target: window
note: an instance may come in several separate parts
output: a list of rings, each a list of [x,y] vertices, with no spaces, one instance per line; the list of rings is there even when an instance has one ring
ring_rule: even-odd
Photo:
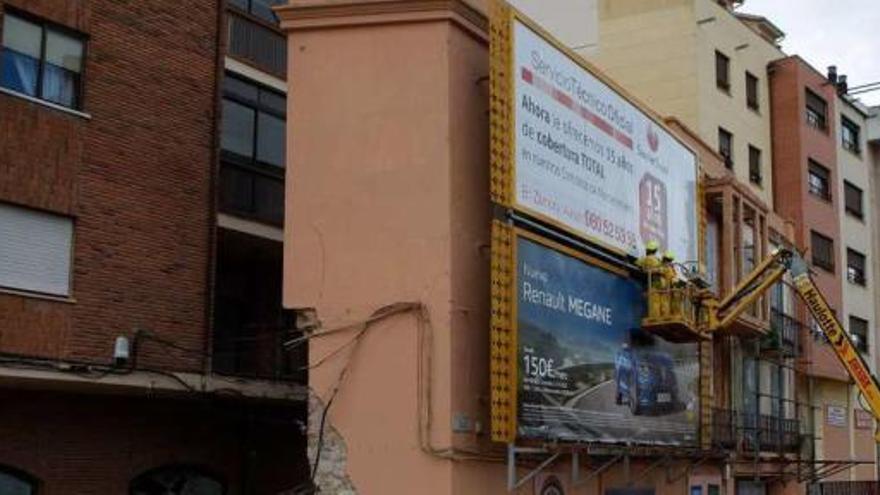
[[[850,315],[849,318],[849,332],[854,345],[856,349],[863,353],[867,353],[869,344],[868,339],[868,321],[864,319]]]
[[[825,100],[809,89],[806,89],[806,114],[807,122],[810,126],[822,130],[827,130],[827,104]]]
[[[37,479],[19,470],[0,465],[0,494],[7,495],[35,495],[37,492]]]
[[[850,283],[863,286],[866,284],[866,260],[865,255],[848,247],[847,252],[847,278]]]
[[[762,184],[763,177],[761,159],[761,150],[749,144],[749,176],[752,183],[759,186]]]
[[[728,57],[719,51],[715,51],[716,80],[716,86],[726,92],[729,92],[730,88],[730,80],[729,76],[730,68],[730,62]]]
[[[758,78],[749,72],[746,72],[746,98],[748,107],[754,110],[759,110],[759,97]]]
[[[129,495],[224,495],[226,491],[223,482],[206,471],[196,467],[181,465],[174,465],[159,468],[146,472],[132,481],[129,488]]]
[[[263,20],[276,24],[278,20],[272,8],[274,6],[286,4],[288,0],[228,0],[228,4]]]
[[[824,269],[831,272],[834,272],[834,252],[833,241],[828,237],[811,230],[811,241],[812,261],[813,265]]]
[[[286,99],[284,95],[228,74],[224,79],[224,91],[221,144],[225,157],[240,163],[264,165],[283,168],[285,153],[285,133]]]
[[[845,207],[846,212],[862,220],[864,216],[863,209],[863,190],[847,181],[844,181]]]
[[[830,201],[831,199],[830,182],[830,173],[828,169],[812,160],[809,160],[808,174],[809,188],[810,193],[823,199]]]
[[[861,154],[860,135],[860,127],[845,116],[842,116],[841,127],[841,139],[843,148],[844,148],[856,154]]]
[[[73,226],[72,219],[29,209],[0,203],[0,287],[60,296],[69,296],[70,290],[71,253],[72,246]]]
[[[0,85],[13,91],[71,108],[81,108],[81,78],[83,67],[84,43],[82,37],[69,31],[7,12],[3,17],[3,28],[2,51],[0,51]]]
[[[719,140],[718,148],[719,154],[724,158],[725,166],[729,169],[733,169],[733,135],[725,129],[719,127],[718,132],[718,142]]]
[[[286,97],[282,94],[232,75],[227,75],[224,81],[224,92],[221,143],[222,153],[219,193],[221,211],[249,217],[255,220],[276,224],[283,223],[284,195],[285,132]]]

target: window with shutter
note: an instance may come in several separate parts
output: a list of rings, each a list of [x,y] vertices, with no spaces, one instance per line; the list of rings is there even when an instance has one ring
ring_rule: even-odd
[[[59,296],[69,296],[71,291],[71,268],[73,223],[70,218],[6,204],[0,204],[0,287]]]
[[[811,240],[812,264],[827,271],[834,272],[834,255],[833,240],[830,238],[811,230]]]
[[[863,193],[862,189],[847,181],[844,182],[845,208],[847,213],[860,219],[863,219],[864,215],[863,208]]]
[[[806,89],[806,116],[807,122],[810,126],[822,130],[827,130],[827,104],[825,100],[809,89]]]

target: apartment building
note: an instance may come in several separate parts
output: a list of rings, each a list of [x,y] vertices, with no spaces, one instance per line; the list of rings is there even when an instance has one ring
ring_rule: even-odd
[[[709,277],[720,291],[730,287],[768,253],[766,246],[788,246],[807,251],[817,283],[852,334],[869,333],[874,306],[870,279],[872,225],[859,227],[857,213],[847,212],[845,197],[851,198],[851,210],[858,211],[856,196],[870,196],[869,167],[853,150],[864,115],[850,99],[838,95],[838,85],[796,57],[787,57],[778,46],[784,34],[770,19],[736,11],[742,2],[673,0],[667,2],[600,0],[581,4],[592,12],[576,15],[566,8],[549,9],[541,14],[549,29],[572,34],[574,19],[597,19],[597,34],[580,45],[565,41],[648,105],[693,130],[702,141],[715,144],[731,174],[710,173],[704,186],[707,198],[706,261]],[[789,284],[783,282],[770,294],[768,311],[744,315],[742,331],[723,339],[715,357],[732,379],[716,381],[715,399],[720,418],[729,418],[741,428],[736,433],[747,443],[752,432],[765,430],[749,423],[775,424],[766,434],[797,427],[799,456],[811,474],[787,478],[813,483],[826,479],[847,480],[877,479],[869,465],[875,456],[861,431],[870,427],[835,355],[816,331]],[[788,477],[761,474],[758,468],[755,473],[740,472],[743,490],[751,489],[745,478],[760,478],[768,487]],[[754,455],[762,455],[760,442],[752,442]],[[870,355],[870,337],[862,341]]]
[[[314,314],[327,329],[361,328],[359,322],[371,322],[354,358],[326,359],[350,338],[336,332],[314,343],[312,386],[327,408],[328,458],[316,474],[320,486],[397,491],[428,490],[432,493],[485,493],[504,490],[503,459],[487,439],[488,408],[486,321],[491,321],[486,252],[493,207],[484,199],[490,178],[486,169],[488,89],[483,85],[488,64],[486,12],[468,2],[386,2],[378,10],[365,1],[338,6],[304,0],[283,9],[293,66],[303,69],[292,76],[299,132],[288,134],[295,173],[288,178],[288,193],[288,243],[285,247],[285,306]],[[781,33],[762,20],[740,18],[714,4],[672,2],[671,13],[651,3],[612,2],[602,8],[619,13],[622,24],[628,12],[663,35],[617,32],[618,40],[635,40],[628,53],[670,62],[659,69],[647,61],[608,69],[609,75],[667,117],[666,125],[698,154],[703,191],[701,200],[708,278],[718,294],[727,294],[775,246],[797,246],[795,222],[774,213],[769,62],[783,56],[774,43]],[[781,284],[703,348],[701,448],[698,462],[680,453],[646,452],[635,447],[617,457],[599,449],[583,461],[590,476],[578,484],[559,474],[570,467],[559,462],[546,469],[575,493],[597,493],[632,486],[662,493],[678,493],[696,487],[706,493],[802,493],[805,480],[818,479],[820,471],[813,463],[813,409],[799,391],[807,389],[802,350],[805,333],[795,295]],[[689,33],[713,23],[734,34],[717,46],[730,55],[726,71],[716,71],[716,49],[698,51],[695,43],[678,57],[672,38],[690,21]],[[383,131],[400,139],[379,142],[374,132],[363,132],[363,122],[375,122],[381,114]],[[420,307],[379,321],[376,316],[407,301]],[[600,42],[597,66],[600,72],[624,58],[605,53]],[[507,466],[517,476],[542,463],[538,448],[529,464]],[[718,127],[735,131],[736,144],[719,148]],[[390,56],[411,69],[405,73],[385,70],[381,61]],[[357,74],[362,84],[328,76],[339,70]],[[754,178],[748,172],[749,144],[758,150]],[[646,79],[640,91],[627,77],[640,69]],[[431,375],[424,373],[422,351],[431,353]],[[698,89],[707,93],[699,105],[691,101]],[[707,73],[698,77],[698,59],[709,66]],[[690,82],[676,79],[684,66]],[[668,89],[669,95],[650,94],[657,87]],[[407,412],[415,408],[427,412],[415,418]],[[719,88],[720,74],[726,74],[728,86]],[[826,462],[826,470],[849,464]],[[716,111],[721,99],[729,112]],[[534,493],[524,484],[517,493]],[[320,54],[339,53],[332,61]],[[659,12],[665,21],[649,18]]]
[[[280,303],[283,202],[286,45],[271,8],[273,1],[259,0],[177,2],[35,1],[0,1],[0,334],[0,492],[21,494],[176,493],[234,494],[283,492],[306,481],[303,349],[286,352],[280,345],[293,336]]]
[[[837,87],[837,159],[839,176],[836,193],[843,206],[839,208],[840,218],[841,240],[845,245],[841,246],[839,266],[845,267],[841,313],[841,320],[858,348],[876,373],[877,333],[873,330],[876,326],[877,295],[875,290],[873,266],[876,262],[874,244],[877,226],[875,215],[870,206],[870,200],[877,195],[872,175],[874,166],[866,142],[866,133],[869,117],[868,108],[846,95],[846,87],[832,67],[827,77],[828,81]],[[850,429],[850,457],[858,459],[874,459],[875,444],[868,434],[874,427],[873,417],[865,410],[858,397],[859,392],[854,387],[850,390],[849,413],[853,425]],[[876,466],[864,465],[854,470],[852,480],[876,480]]]
[[[783,56],[777,44],[784,34],[767,19],[733,13],[726,5],[710,0],[678,0],[670,2],[654,2],[642,0],[597,1],[599,35],[595,45],[584,51],[584,55],[639,98],[650,103],[661,114],[675,116],[707,142],[716,144],[727,165],[741,183],[747,184],[755,195],[768,205],[772,204],[772,176],[770,172],[773,161],[769,112],[767,63]]]

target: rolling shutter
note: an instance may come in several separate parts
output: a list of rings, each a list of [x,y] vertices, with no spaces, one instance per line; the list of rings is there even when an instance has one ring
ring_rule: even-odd
[[[0,287],[17,289],[53,295],[68,296],[70,292],[70,282],[73,224],[70,218],[5,204],[0,204]]]

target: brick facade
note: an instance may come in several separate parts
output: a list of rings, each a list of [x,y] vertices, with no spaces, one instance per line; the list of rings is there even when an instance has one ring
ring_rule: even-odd
[[[218,54],[218,2],[62,2],[4,1],[0,7],[19,9],[88,35],[83,108],[90,120],[0,94],[0,200],[72,216],[75,220],[73,303],[50,302],[0,294],[0,351],[107,364],[116,335],[131,335],[139,326],[194,350],[206,349],[206,309],[213,199],[212,190],[216,79]],[[204,369],[203,357],[144,343],[138,357],[141,366],[196,371]]]
[[[86,41],[82,112],[67,112],[0,91],[0,201],[71,217],[74,223],[71,297],[67,301],[0,290],[0,365],[21,372],[17,358],[36,358],[69,363],[111,364],[116,336],[134,337],[136,329],[145,329],[173,346],[150,339],[136,339],[136,369],[169,372],[211,373],[209,355],[217,230],[215,193],[218,133],[218,81],[223,72],[222,11],[226,3],[220,0],[125,2],[109,0],[0,0],[0,31],[4,13],[15,10],[84,34]],[[172,462],[200,466],[225,478],[229,495],[278,493],[291,489],[309,475],[303,436],[306,404],[292,401],[274,402],[246,399],[233,392],[213,395],[191,394],[172,399],[146,388],[129,396],[76,392],[61,380],[25,390],[0,387],[0,465],[26,472],[40,480],[40,495],[126,494],[132,477]]]
[[[249,493],[275,494],[292,488],[309,473],[303,445],[303,427],[295,420],[303,414],[294,407],[271,409],[223,400],[178,401],[146,396],[131,398],[107,396],[93,397],[20,391],[0,391],[0,400],[4,405],[0,415],[0,463],[14,467],[38,479],[39,495],[125,495],[132,479],[149,470],[171,464],[193,465],[215,474],[225,482],[229,495]]]
[[[836,101],[835,88],[820,74],[798,57],[793,56],[774,62],[770,72],[772,120],[774,135],[774,188],[775,210],[795,223],[795,238],[799,249],[807,249],[807,258],[811,255],[810,237],[813,230],[834,240],[834,260],[839,259],[841,247],[839,213],[843,201],[833,193],[829,201],[808,192],[808,173],[810,160],[817,162],[830,171],[829,187],[833,189],[838,179],[836,152]],[[806,346],[810,373],[840,380],[848,380],[847,374],[830,348],[820,342]],[[833,272],[820,269],[813,270],[813,279],[832,308],[839,311],[842,306],[842,276],[846,267],[836,266]],[[813,128],[806,122],[806,88],[824,99],[827,104],[827,130]],[[801,317],[806,321],[806,313]]]

